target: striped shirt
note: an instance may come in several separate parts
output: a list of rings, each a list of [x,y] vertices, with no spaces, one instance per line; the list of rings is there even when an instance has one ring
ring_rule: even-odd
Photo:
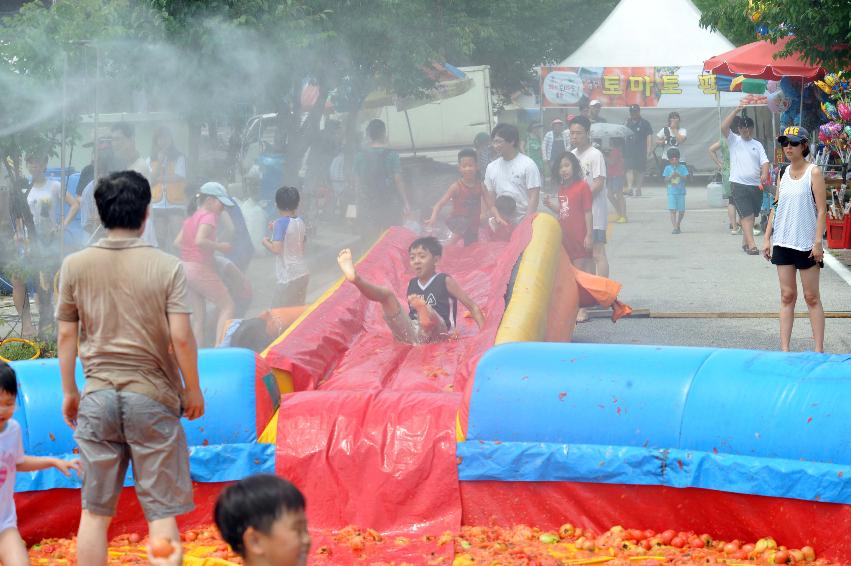
[[[552,159],[552,150],[554,139],[554,134],[552,129],[545,134],[542,144],[542,153],[545,162],[550,162]],[[571,149],[571,144],[568,130],[563,130],[561,135],[564,145],[564,151],[566,152]]]

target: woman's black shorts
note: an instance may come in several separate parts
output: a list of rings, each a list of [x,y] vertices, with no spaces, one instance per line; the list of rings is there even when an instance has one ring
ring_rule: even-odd
[[[817,262],[810,255],[812,250],[802,251],[790,248],[779,246],[772,246],[771,263],[778,265],[792,265],[799,270],[805,270],[814,266]],[[817,263],[821,269],[824,267],[823,261]]]
[[[731,182],[731,192],[735,206],[741,218],[758,215],[761,211],[763,198],[763,193],[758,187]]]

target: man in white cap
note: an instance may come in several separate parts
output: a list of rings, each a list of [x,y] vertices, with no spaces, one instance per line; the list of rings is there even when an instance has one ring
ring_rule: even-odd
[[[559,118],[555,118],[551,123],[552,129],[545,134],[543,141],[543,158],[546,165],[544,175],[551,170],[553,163],[557,162],[570,148],[570,141],[569,132],[566,131],[564,121]]]
[[[769,161],[764,148],[760,142],[752,137],[754,122],[752,118],[743,115],[739,127],[739,134],[732,132],[730,127],[736,115],[744,109],[745,105],[741,103],[724,120],[721,125],[721,134],[726,137],[730,153],[730,181],[733,200],[739,215],[743,234],[742,250],[749,255],[760,255],[754,240],[754,226],[755,216],[759,214],[763,198],[761,187],[767,184],[769,179]]]
[[[595,99],[590,101],[589,108],[590,113],[589,118],[592,124],[595,123],[607,123],[606,119],[600,116],[600,112],[602,107],[602,103],[599,100]]]

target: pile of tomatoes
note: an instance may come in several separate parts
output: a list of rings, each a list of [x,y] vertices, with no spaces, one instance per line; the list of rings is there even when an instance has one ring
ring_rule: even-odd
[[[480,564],[555,565],[606,564],[616,566],[628,564],[646,566],[665,564],[708,564],[719,563],[731,565],[776,564],[829,564],[822,560],[817,560],[813,548],[791,549],[779,545],[771,538],[764,538],[754,543],[715,540],[710,535],[668,530],[658,533],[652,530],[626,529],[618,525],[599,535],[589,530],[575,527],[569,523],[561,526],[558,531],[543,531],[523,525],[508,528],[492,527],[464,527],[455,542],[454,566]]]
[[[817,558],[812,547],[792,549],[779,545],[769,536],[752,543],[737,540],[725,541],[714,539],[709,535],[690,532],[641,530],[616,526],[601,534],[565,523],[558,531],[545,531],[524,525],[509,527],[464,526],[459,534],[447,533],[437,536],[426,535],[417,537],[385,536],[371,529],[363,529],[351,526],[337,531],[319,531],[313,534],[310,564],[326,565],[355,563],[382,565],[416,564],[454,566],[490,565],[545,566],[594,564],[648,566],[667,564],[720,564],[750,566],[757,564],[799,564],[828,565],[827,561]],[[221,539],[214,525],[185,531],[181,536],[187,565],[224,566],[243,563]],[[76,539],[48,539],[30,548],[31,563],[47,565],[76,565]],[[134,533],[119,535],[110,542],[110,564],[123,565],[146,564],[146,540]]]
[[[231,551],[228,545],[222,541],[215,527],[211,526],[188,530],[181,534],[185,565],[225,566],[231,564],[242,564],[241,558]],[[148,540],[137,533],[126,533],[113,538],[109,544],[109,564],[126,566],[131,565],[149,565],[147,557]],[[47,539],[31,547],[29,553],[32,564],[52,566],[67,565],[73,566],[77,564],[76,557],[76,539]]]

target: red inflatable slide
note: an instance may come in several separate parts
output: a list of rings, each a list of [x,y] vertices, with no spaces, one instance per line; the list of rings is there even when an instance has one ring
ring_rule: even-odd
[[[457,475],[455,424],[461,395],[479,357],[493,345],[502,316],[513,268],[531,238],[531,222],[519,225],[511,242],[446,248],[437,269],[452,275],[485,313],[486,325],[480,332],[461,304],[458,313],[458,339],[416,347],[395,342],[383,319],[380,305],[365,300],[354,286],[344,282],[266,353],[268,365],[291,373],[295,392],[282,397],[277,433],[276,472],[294,481],[306,494],[311,527],[337,529],[351,523],[369,526],[385,533],[440,533],[461,528],[461,498]],[[415,236],[404,229],[392,228],[357,266],[361,276],[394,289],[404,305],[404,291],[412,275],[408,266],[408,246]]]

